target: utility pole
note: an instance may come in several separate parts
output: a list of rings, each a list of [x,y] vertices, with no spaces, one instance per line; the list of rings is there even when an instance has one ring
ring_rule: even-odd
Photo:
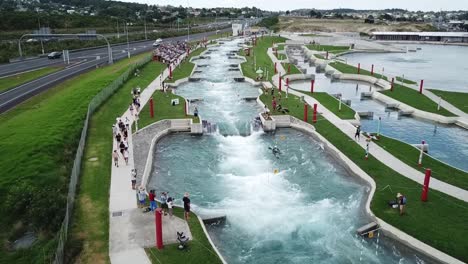
[[[117,38],[120,39],[119,25],[119,21],[117,18]]]
[[[42,52],[43,56],[45,53],[43,42],[43,41],[42,37],[40,40]],[[41,33],[40,30],[41,29],[40,22],[40,18],[38,15],[38,31],[39,35]]]
[[[126,32],[127,46],[127,55],[129,59],[130,57],[130,52],[129,45],[128,30],[128,25],[126,20],[125,23]]]

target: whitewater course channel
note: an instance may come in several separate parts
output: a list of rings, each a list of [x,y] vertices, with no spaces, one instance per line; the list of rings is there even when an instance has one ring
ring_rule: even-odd
[[[204,120],[217,124],[218,132],[199,136],[192,136],[186,133],[170,134],[159,141],[155,147],[150,181],[148,187],[159,191],[169,191],[179,205],[184,192],[190,192],[193,209],[197,214],[204,216],[226,215],[226,224],[219,226],[206,226],[214,243],[228,263],[419,263],[433,263],[426,257],[380,233],[375,239],[364,239],[356,234],[356,229],[373,220],[365,212],[364,208],[370,187],[356,176],[347,171],[340,160],[336,159],[324,149],[322,143],[306,133],[292,129],[281,129],[272,134],[252,130],[252,121],[264,109],[254,100],[243,99],[259,96],[259,89],[246,82],[235,82],[233,78],[238,72],[230,70],[230,65],[241,63],[241,59],[229,59],[227,54],[238,49],[242,40],[234,40],[209,49],[209,57],[194,61],[199,64],[197,76],[201,81],[182,84],[176,89],[176,93],[189,99],[202,99],[191,106],[191,110],[196,106]],[[277,159],[268,148],[277,144],[283,154]]]
[[[409,116],[400,116],[398,110],[386,108],[385,104],[373,99],[362,97],[363,92],[379,92],[383,89],[365,83],[353,81],[333,81],[323,73],[316,73],[316,66],[311,66],[305,62],[298,49],[291,53],[291,58],[298,60],[298,66],[306,73],[315,74],[315,86],[314,91],[321,92],[326,92],[333,95],[342,94],[342,99],[349,102],[351,108],[357,112],[372,112],[373,116],[369,118],[361,118],[362,131],[377,133],[379,116],[381,120],[380,132],[384,135],[411,144],[420,144],[423,139],[429,146],[429,155],[459,169],[468,171],[468,163],[466,162],[468,155],[468,130],[455,125],[448,125]],[[410,67],[403,63],[408,61],[410,65],[417,63],[412,68],[421,69],[437,68],[425,65],[428,63],[434,65],[430,59],[423,60],[422,57],[428,58],[435,56],[434,60],[439,61],[442,53],[433,51],[434,47],[424,45],[422,50],[426,50],[424,54],[408,53],[370,54],[358,54],[346,55],[353,58],[353,63],[358,60],[353,57],[361,58],[369,67],[370,57],[385,58],[376,60],[383,65],[393,65],[392,61],[399,61],[404,66],[405,72],[414,76],[423,76],[418,70],[409,71]],[[458,72],[458,82],[452,78],[452,71],[442,71],[437,78],[451,80],[448,84],[454,83],[453,88],[463,87],[463,82],[467,80],[462,77],[463,68],[456,70],[454,65],[451,69]],[[310,91],[310,81],[295,81],[290,83],[290,88],[302,91]],[[468,51],[468,47],[451,47],[441,46],[436,49],[447,48],[447,54],[463,49]],[[401,72],[389,67],[385,72],[401,76]],[[428,83],[433,84],[438,84],[433,76]],[[413,157],[409,162],[417,162],[417,157]],[[448,55],[444,59],[454,57]]]

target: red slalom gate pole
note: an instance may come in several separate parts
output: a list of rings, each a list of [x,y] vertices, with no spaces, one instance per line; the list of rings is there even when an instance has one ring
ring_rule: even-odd
[[[288,73],[291,73],[291,64],[289,64],[288,67]]]
[[[421,196],[421,201],[426,202],[428,197],[429,185],[431,174],[431,169],[427,168],[425,172],[425,176],[423,188]]]
[[[374,75],[374,66],[372,63],[371,70],[371,75]]]
[[[314,91],[314,88],[315,80],[313,80],[315,79],[311,80],[311,93],[315,92]]]
[[[185,116],[187,116],[187,102],[188,101],[184,100],[184,108]]]
[[[163,248],[162,223],[162,208],[157,208],[155,212],[155,216],[156,234],[156,246],[158,249],[162,249]]]
[[[360,63],[358,63],[357,75],[358,74],[360,74]]]
[[[274,66],[274,72],[276,75],[277,71],[277,64],[275,61]]]
[[[154,118],[154,110],[153,99],[151,96],[150,101],[150,117],[153,118]]]
[[[279,90],[281,93],[282,89],[282,83],[281,74],[279,74]]]
[[[315,103],[313,107],[314,107],[313,112],[313,123],[316,123],[317,121],[317,104]]]
[[[420,86],[419,93],[422,94],[423,88],[424,80],[421,80],[420,82]]]
[[[169,78],[172,79],[172,65],[169,65]]]
[[[286,87],[289,87],[289,78],[286,78]]]
[[[391,86],[390,90],[393,91],[394,85],[394,78],[392,78],[391,82]]]
[[[326,52],[326,57],[327,61],[329,57],[329,52],[327,50]]]
[[[308,122],[308,104],[306,103],[304,103],[304,122]]]

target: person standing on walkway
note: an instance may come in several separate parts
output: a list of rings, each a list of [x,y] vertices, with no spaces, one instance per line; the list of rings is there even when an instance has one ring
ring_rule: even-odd
[[[120,167],[118,165],[119,154],[118,156],[117,150],[114,150],[112,154],[113,160],[114,160],[114,164],[116,167]]]
[[[146,200],[146,192],[144,187],[142,186],[140,186],[138,192],[137,191],[137,195],[139,202],[139,203],[138,207],[141,208],[145,206]]]
[[[116,125],[114,124],[113,123],[112,128],[113,136],[116,136],[118,133],[118,129]]]
[[[168,197],[167,202],[168,209],[169,215],[172,219],[173,213],[173,199],[172,197]]]
[[[162,192],[160,199],[161,201],[161,207],[164,214],[165,215],[167,215],[167,211],[168,207],[167,202],[167,194],[166,192]]]
[[[133,110],[134,112],[134,107],[132,103],[129,105],[129,108],[131,116],[133,116],[134,115]]]
[[[117,142],[117,144],[120,144],[122,137],[120,133],[118,131],[115,137]]]
[[[360,125],[357,125],[356,128],[355,136],[355,140],[359,141],[360,139],[360,135],[361,129]]]
[[[123,154],[125,163],[126,163],[127,166],[128,164],[129,154],[128,150],[124,150]]]
[[[187,192],[185,192],[183,199],[182,198],[184,205],[184,216],[186,221],[188,221],[190,217],[190,204],[191,202],[189,198],[189,193]]]
[[[135,190],[136,188],[137,172],[137,170],[136,169],[132,169],[131,172],[131,177],[132,189]]]
[[[150,206],[151,211],[154,212],[157,207],[157,205],[155,199],[155,194],[154,190],[150,190],[150,192],[148,196],[149,196]]]

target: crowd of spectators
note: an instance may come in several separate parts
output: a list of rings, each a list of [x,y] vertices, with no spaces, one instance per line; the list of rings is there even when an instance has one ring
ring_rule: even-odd
[[[161,43],[153,52],[153,56],[154,60],[159,61],[163,63],[168,64],[175,62],[178,58],[181,55],[188,51],[189,47],[189,46],[186,42],[176,41],[178,42],[173,42]]]

